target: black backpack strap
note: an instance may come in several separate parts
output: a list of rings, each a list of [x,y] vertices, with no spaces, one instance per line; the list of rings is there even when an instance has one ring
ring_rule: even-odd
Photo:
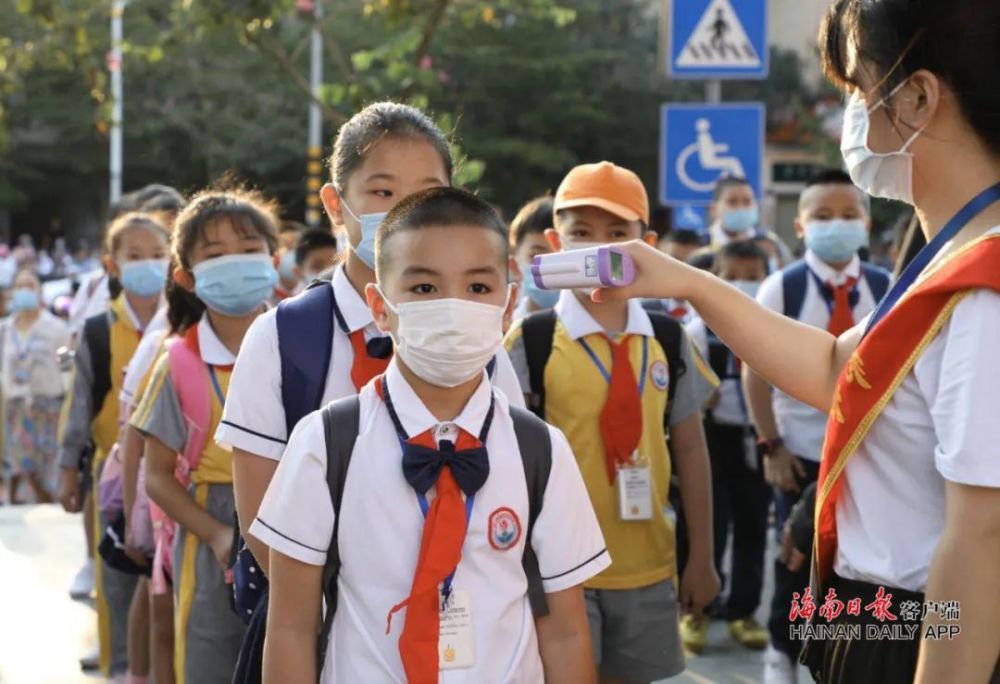
[[[286,436],[290,436],[295,425],[305,416],[321,407],[330,361],[334,328],[334,314],[335,302],[332,284],[324,281],[318,281],[301,294],[284,300],[276,307],[276,323],[281,372],[281,384],[282,402],[285,414]]]
[[[532,395],[532,402],[531,411],[540,418],[544,420],[545,416],[545,389],[544,376],[547,363],[552,351],[557,316],[555,310],[550,309],[533,313],[524,318],[521,324],[523,340],[529,375],[530,390]]]
[[[682,345],[684,337],[682,324],[662,311],[653,311],[646,309],[653,329],[655,338],[663,350],[667,358],[668,374],[669,378],[667,411],[664,417],[664,426],[669,428],[669,414],[676,393],[679,380],[688,370],[682,355]]]
[[[110,312],[104,312],[91,317],[84,322],[83,335],[86,340],[93,374],[93,383],[91,387],[91,410],[94,417],[100,413],[104,402],[112,387],[110,338],[113,321]]]
[[[808,286],[809,271],[805,261],[799,261],[792,264],[782,271],[783,312],[786,317],[798,320],[802,310]]]
[[[351,396],[329,404],[322,412],[327,454],[327,482],[335,518],[332,537],[322,575],[322,586],[326,609],[317,645],[317,680],[322,671],[337,604],[337,580],[341,564],[339,555],[338,534],[343,489],[360,426],[360,401],[358,396]]]
[[[535,523],[543,507],[544,497],[552,465],[551,440],[548,427],[543,421],[531,412],[514,407],[509,408],[525,474],[529,503],[529,516],[522,563],[528,585],[527,593],[534,617],[538,618],[546,616],[549,612],[538,561],[532,545],[532,536]]]

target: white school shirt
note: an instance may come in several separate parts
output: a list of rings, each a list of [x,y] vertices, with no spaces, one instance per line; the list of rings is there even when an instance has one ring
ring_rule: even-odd
[[[735,426],[749,426],[749,417],[742,391],[742,381],[738,378],[720,377],[718,386],[719,400],[716,406],[711,411],[713,420],[722,425]],[[685,328],[695,346],[704,358],[710,362],[711,358],[707,324],[700,317],[696,316],[689,322],[685,324]]]
[[[0,389],[4,398],[49,398],[62,396],[65,392],[61,370],[57,358],[57,349],[68,345],[70,334],[67,324],[43,309],[38,318],[26,332],[17,330],[14,315],[0,321],[0,334],[3,338],[0,342]],[[14,376],[19,368],[28,371],[28,382],[18,383]]]
[[[775,387],[772,394],[772,405],[779,433],[789,451],[802,459],[817,463],[821,460],[827,421],[827,414],[795,399]],[[877,302],[862,271],[860,258],[856,255],[842,272],[836,270],[818,258],[811,250],[807,250],[804,260],[809,269],[822,281],[838,286],[844,284],[849,277],[857,279],[858,300],[852,310],[855,322],[859,322],[874,310]],[[806,291],[798,321],[825,330],[829,324],[831,312],[813,277],[807,274]],[[784,313],[783,272],[777,272],[766,279],[758,292],[757,301],[765,307],[779,313]]]
[[[372,381],[360,393],[360,430],[344,486],[337,537],[342,565],[338,579],[338,602],[321,682],[405,682],[405,676],[397,645],[405,622],[405,609],[393,617],[391,634],[386,635],[386,618],[390,609],[409,595],[418,557],[424,520],[416,495],[403,476],[399,440],[390,416]],[[486,442],[490,465],[489,477],[476,496],[452,589],[469,592],[473,622],[475,663],[470,669],[440,671],[441,682],[542,682],[544,677],[522,561],[529,510],[527,485],[506,397],[485,377],[459,416],[453,422],[439,423],[422,403],[392,361],[385,375],[392,401],[405,431],[412,437],[432,429],[438,439],[456,439],[459,428],[479,437],[493,391],[496,411]],[[314,411],[296,426],[288,446],[290,457],[282,459],[249,532],[271,548],[309,565],[324,565],[335,520],[326,480],[326,447],[322,414]],[[576,586],[610,566],[611,560],[572,451],[560,430],[550,426],[552,468],[531,541],[538,558],[545,593],[553,593]],[[513,521],[518,533],[512,545],[497,536],[502,520]]]
[[[242,344],[231,379],[223,416],[215,435],[216,442],[224,448],[237,448],[274,460],[281,460],[288,438],[281,395],[281,372],[275,309],[262,314],[252,324]],[[322,404],[359,393],[350,379],[354,356],[350,339],[334,320],[331,356]],[[383,336],[372,320],[370,309],[348,280],[342,266],[335,271],[332,283],[337,306],[350,332],[364,329],[366,339]],[[493,381],[519,408],[524,406],[519,383],[506,353],[500,347]]]
[[[838,546],[833,569],[841,577],[921,592],[926,588],[930,564],[945,525],[945,481],[990,488],[1000,488],[1000,461],[997,446],[1000,442],[1000,359],[997,343],[1000,338],[1000,293],[979,289],[960,302],[936,338],[927,347],[847,463],[841,496],[836,505]]]
[[[169,331],[168,311],[166,307],[159,310],[146,328],[135,352],[125,368],[122,389],[118,399],[130,412],[138,404],[141,397],[136,395],[141,382],[158,358],[164,341]],[[126,310],[130,309],[126,304]]]
[[[72,333],[76,334],[81,333],[86,320],[91,317],[107,311],[110,301],[110,293],[108,287],[108,275],[102,270],[96,270],[81,278],[80,285],[74,297],[70,307],[69,327]]]

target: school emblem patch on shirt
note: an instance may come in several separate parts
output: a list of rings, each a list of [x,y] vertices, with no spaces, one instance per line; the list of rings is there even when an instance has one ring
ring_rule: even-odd
[[[492,512],[489,517],[489,542],[494,549],[502,551],[514,547],[520,539],[522,532],[521,523],[517,515],[511,508],[501,507]]]
[[[658,390],[663,391],[667,389],[669,382],[669,373],[666,364],[662,361],[657,361],[650,366],[649,375],[650,379]]]

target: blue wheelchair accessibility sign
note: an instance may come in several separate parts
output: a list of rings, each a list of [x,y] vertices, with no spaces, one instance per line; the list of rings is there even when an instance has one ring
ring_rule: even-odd
[[[661,125],[660,199],[663,204],[710,204],[716,181],[724,177],[743,177],[750,183],[759,198],[761,194],[765,118],[763,105],[758,103],[745,104],[697,105],[666,105],[662,108]]]

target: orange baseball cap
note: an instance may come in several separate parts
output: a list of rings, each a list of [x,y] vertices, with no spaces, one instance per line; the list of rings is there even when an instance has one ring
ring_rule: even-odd
[[[646,190],[638,176],[634,172],[609,162],[604,162],[580,165],[572,169],[559,186],[554,201],[554,211],[585,206],[593,206],[609,212],[627,221],[641,220],[644,224],[649,225],[649,204]]]

